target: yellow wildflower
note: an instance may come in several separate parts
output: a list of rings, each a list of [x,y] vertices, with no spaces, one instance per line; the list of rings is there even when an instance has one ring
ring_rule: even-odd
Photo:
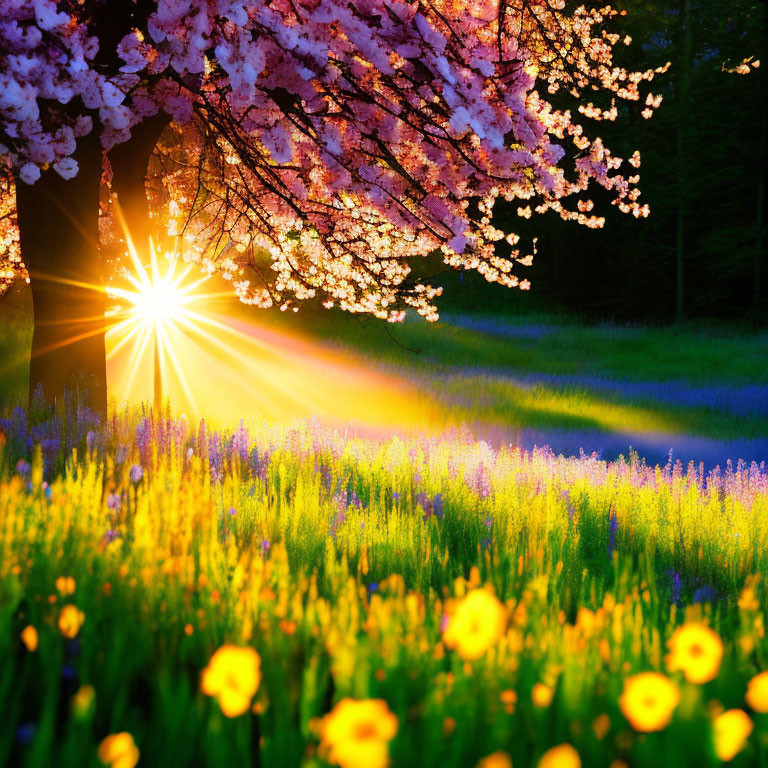
[[[480,760],[477,764],[476,768],[512,768],[512,760],[506,752],[499,750]]]
[[[243,714],[250,709],[253,698],[261,683],[260,658],[257,652],[251,648],[231,645],[224,645],[214,653],[202,674],[202,692],[216,698],[224,715],[228,717],[235,717]]]
[[[71,639],[77,636],[85,619],[85,615],[74,605],[68,604],[63,607],[59,615],[58,626],[60,633],[66,638]]]
[[[455,612],[450,618],[444,632],[443,639],[447,647],[456,649],[462,659],[471,660],[481,657],[495,644],[504,633],[507,617],[505,608],[492,592],[485,589],[477,589],[468,593],[460,602]]]
[[[321,726],[321,751],[330,761],[344,768],[385,768],[389,762],[389,743],[397,732],[398,724],[396,716],[390,711],[386,702],[380,699],[366,700],[355,700],[346,697],[336,705],[332,712],[323,718]]]
[[[67,577],[61,576],[56,579],[55,585],[58,592],[63,596],[72,595],[75,591],[76,585],[75,580],[71,577]]]
[[[532,693],[532,701],[535,707],[547,707],[551,704],[554,694],[553,688],[542,683],[538,682],[533,686]]]
[[[597,717],[593,723],[593,731],[598,740],[602,740],[610,730],[611,724],[611,720],[608,714],[602,713]]]
[[[76,717],[83,718],[88,714],[95,699],[95,689],[90,685],[82,685],[73,696],[71,700],[71,706]]]
[[[580,756],[575,748],[568,743],[564,743],[552,748],[543,754],[539,761],[538,768],[580,768],[581,764]]]
[[[659,731],[666,727],[670,721],[673,713],[679,702],[680,694],[676,685],[662,674],[650,672],[644,672],[628,678],[625,682],[623,692],[619,699],[620,709],[635,730],[644,732]]]
[[[761,607],[757,595],[757,588],[761,579],[760,573],[747,576],[742,592],[738,600],[738,606],[741,611],[757,611]]]
[[[753,729],[753,722],[742,709],[730,709],[715,718],[713,725],[714,733],[715,750],[719,759],[723,761],[730,761],[744,748]]]
[[[746,703],[755,711],[761,713],[768,713],[768,670],[758,674],[749,681],[746,696]]]
[[[670,639],[668,644],[670,651],[667,661],[669,671],[681,670],[688,681],[699,684],[709,682],[717,676],[723,655],[723,645],[719,635],[706,626],[699,624],[686,624],[675,631]]]
[[[517,695],[515,691],[511,689],[506,689],[501,692],[500,697],[500,701],[504,704],[505,710],[508,714],[514,713],[516,702],[517,704]]]
[[[37,631],[35,627],[30,625],[23,629],[20,635],[21,640],[29,652],[35,652],[38,647],[39,640]]]
[[[119,733],[107,736],[101,743],[98,749],[98,756],[100,761],[111,768],[134,768],[137,764],[139,760],[139,751],[130,733],[126,732]]]

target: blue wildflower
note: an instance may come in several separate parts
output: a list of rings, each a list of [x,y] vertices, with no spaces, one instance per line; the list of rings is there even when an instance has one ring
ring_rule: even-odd
[[[16,738],[19,743],[27,745],[31,743],[34,739],[37,729],[37,725],[31,722],[27,722],[19,725],[16,731]]]
[[[617,517],[615,513],[611,513],[609,524],[609,531],[608,554],[609,559],[611,559],[616,546],[616,537],[618,525]]]

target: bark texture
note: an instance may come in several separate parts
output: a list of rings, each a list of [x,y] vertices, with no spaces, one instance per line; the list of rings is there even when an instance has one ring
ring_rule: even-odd
[[[102,172],[102,149],[96,137],[88,136],[79,140],[75,158],[79,162],[80,171],[72,180],[65,180],[49,169],[34,185],[17,184],[17,203],[21,250],[29,272],[34,308],[34,328],[30,368],[30,398],[41,385],[45,400],[52,405],[61,400],[66,390],[77,394],[98,414],[106,415],[107,401],[105,346],[105,304],[103,267],[99,251],[99,191]]]

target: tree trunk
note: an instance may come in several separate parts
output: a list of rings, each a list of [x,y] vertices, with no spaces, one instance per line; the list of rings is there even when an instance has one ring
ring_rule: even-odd
[[[17,205],[22,257],[29,271],[34,307],[34,328],[30,369],[30,400],[40,384],[45,400],[51,404],[60,401],[67,390],[77,392],[97,414],[107,416],[104,267],[99,250],[99,195],[102,172],[103,154],[97,125],[91,134],[80,139],[74,156],[79,165],[79,173],[67,182],[50,169],[32,186],[17,182]],[[144,183],[149,159],[159,136],[168,121],[167,115],[147,119],[132,130],[132,139],[111,151],[115,189],[136,243],[144,248],[152,231]],[[116,0],[97,5],[90,28],[100,42],[96,64],[111,71],[121,65],[115,51],[119,41],[131,28],[144,26],[155,5],[147,0]]]
[[[79,140],[75,157],[80,165],[77,177],[67,181],[51,170],[46,171],[35,185],[17,184],[17,204],[22,256],[29,271],[34,307],[34,328],[30,369],[30,401],[39,385],[48,404],[59,403],[67,390],[82,397],[93,411],[105,417],[107,410],[105,335],[107,328],[105,317],[104,268],[99,250],[99,196],[103,154],[98,138],[90,135]],[[133,129],[132,139],[110,151],[110,159],[113,164],[113,188],[117,193],[129,231],[140,249],[145,248],[152,231],[145,188],[145,180],[149,158],[168,119],[163,115],[148,120]]]
[[[147,119],[133,129],[131,140],[112,149],[109,154],[112,171],[112,190],[117,199],[118,212],[121,225],[125,227],[124,236],[132,241],[141,261],[145,262],[151,238],[156,249],[161,247],[162,227],[153,226],[146,190],[146,182],[150,158],[163,131],[170,121],[167,115],[161,113],[156,116]],[[162,412],[162,397],[161,364],[158,339],[155,333],[153,362],[154,390],[153,410],[159,417]]]
[[[17,204],[21,251],[29,272],[34,308],[34,328],[30,367],[30,400],[39,385],[48,404],[60,402],[66,391],[78,394],[96,414],[105,416],[107,409],[105,346],[105,301],[103,267],[99,251],[99,190],[102,171],[102,149],[97,137],[90,135],[79,140],[75,156],[80,171],[72,180],[64,180],[52,170],[46,170],[34,185],[17,182]]]
[[[142,123],[132,129],[132,135],[130,140],[113,148],[108,154],[113,173],[112,190],[116,197],[129,235],[140,254],[145,254],[151,236],[156,244],[161,231],[160,227],[152,225],[145,185],[149,161],[162,132],[171,120],[164,112],[155,116],[145,119]]]

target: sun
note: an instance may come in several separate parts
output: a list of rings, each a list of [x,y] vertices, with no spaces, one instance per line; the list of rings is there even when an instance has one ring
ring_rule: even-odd
[[[206,297],[196,292],[198,288],[210,278],[206,274],[196,280],[188,281],[193,265],[180,269],[178,254],[159,255],[150,241],[149,253],[151,262],[148,267],[143,264],[134,248],[130,250],[133,272],[127,271],[123,273],[126,283],[122,286],[111,285],[107,289],[107,294],[117,303],[112,313],[113,324],[110,332],[127,331],[143,335],[154,335],[159,338],[173,326],[192,326],[204,318],[191,307]],[[164,271],[159,264],[162,258],[167,264]]]
[[[148,249],[150,264],[145,265],[129,238],[129,253],[133,269],[124,271],[122,285],[110,285],[106,292],[115,303],[110,313],[110,335],[116,340],[109,353],[110,357],[133,341],[131,379],[136,376],[145,352],[153,347],[154,389],[154,403],[157,410],[163,406],[163,382],[171,366],[187,391],[188,387],[175,350],[180,333],[193,331],[206,322],[206,317],[192,306],[200,303],[209,295],[200,293],[198,289],[209,279],[208,275],[190,280],[193,264],[180,268],[178,254],[159,254],[151,241]],[[161,266],[161,261],[166,262],[166,267]]]
[[[184,302],[185,295],[173,282],[163,281],[145,287],[138,293],[132,310],[138,318],[144,321],[158,324],[170,321],[177,315]]]
[[[192,267],[178,271],[178,256],[166,256],[168,264],[165,274],[161,274],[156,251],[151,248],[152,261],[150,273],[138,260],[134,262],[135,274],[128,273],[124,276],[133,288],[109,288],[110,292],[114,298],[123,300],[126,304],[127,321],[132,321],[141,325],[151,326],[156,330],[158,326],[180,322],[184,320],[194,320],[195,314],[189,311],[189,306],[200,299],[194,292],[207,278],[207,276],[190,284],[184,284]]]

